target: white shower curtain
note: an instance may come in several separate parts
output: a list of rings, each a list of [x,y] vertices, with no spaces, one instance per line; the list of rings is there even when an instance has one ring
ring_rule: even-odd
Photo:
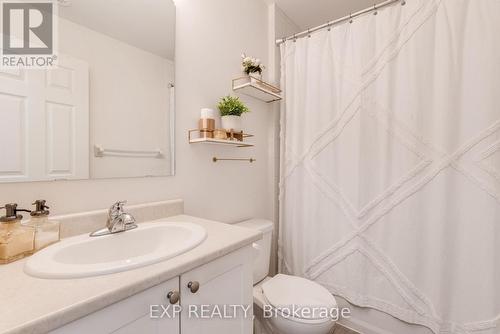
[[[282,85],[284,92],[281,141],[280,224],[280,270],[315,280],[355,305],[375,308],[407,322],[426,326],[436,333],[500,334],[500,0],[408,0],[406,6],[394,5],[346,23],[282,45]]]

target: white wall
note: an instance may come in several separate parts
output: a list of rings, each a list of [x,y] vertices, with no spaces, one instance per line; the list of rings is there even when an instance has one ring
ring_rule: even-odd
[[[94,148],[94,144],[107,148],[131,150],[151,150],[160,149],[165,154],[162,159],[151,158],[117,157],[96,158],[91,152],[91,178],[104,178],[125,176],[170,175],[171,164],[169,150],[170,135],[169,118],[169,83],[174,83],[174,65],[172,61],[133,46],[60,17],[59,22],[59,52],[80,59],[88,63],[90,71],[90,100],[91,124],[90,147]]]
[[[276,39],[299,32],[300,28],[292,22],[276,4],[270,3],[268,7],[268,16],[269,28],[268,32],[269,46],[268,54],[269,62],[269,81],[279,86],[281,73],[280,68],[280,52],[279,47],[275,44]],[[280,131],[280,104],[272,104],[269,122],[274,125],[269,132],[269,140],[275,144],[269,147],[270,152],[269,169],[268,171],[270,179],[279,180],[280,148],[279,139]],[[271,263],[271,273],[276,273],[278,269],[277,254],[277,244],[279,212],[279,204],[278,200],[279,194],[279,186],[277,181],[269,185],[269,191],[274,210],[273,215],[273,219],[275,223],[275,227],[273,239]]]
[[[248,98],[243,98],[252,110],[244,119],[245,128],[256,135],[254,148],[239,148],[211,146],[194,146],[187,143],[187,130],[196,127],[200,107],[214,106],[220,97],[231,92],[231,79],[241,73],[239,56],[242,52],[259,57],[268,63],[267,7],[264,2],[256,0],[177,0],[176,79],[176,108],[177,112],[176,137],[176,176],[171,177],[101,180],[95,180],[5,184],[0,184],[0,203],[17,202],[26,208],[34,199],[41,198],[47,199],[53,213],[68,213],[108,207],[115,200],[128,199],[131,204],[174,198],[184,198],[186,213],[193,215],[230,222],[252,217],[272,218],[272,206],[267,184],[275,181],[268,176],[268,149],[271,144],[268,136],[270,108],[267,104]],[[253,157],[257,159],[257,163],[231,162],[211,162],[212,156],[225,157]]]
[[[301,28],[286,15],[275,3],[270,6],[273,14],[274,24],[274,40],[279,39],[290,36],[301,31]],[[275,61],[275,74],[278,81],[281,75],[280,66],[281,63],[280,58],[280,50],[277,45],[274,49],[274,53],[273,57]]]

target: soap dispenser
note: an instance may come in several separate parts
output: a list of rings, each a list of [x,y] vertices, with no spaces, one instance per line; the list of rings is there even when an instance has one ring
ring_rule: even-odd
[[[18,214],[19,211],[30,212],[29,210],[17,209],[17,204],[13,203],[0,208],[1,209],[6,209],[6,215],[0,217],[0,264],[4,264],[12,262],[32,254],[34,250],[34,236],[35,232],[32,228],[23,226],[21,224],[22,216]]]
[[[34,252],[38,251],[60,240],[60,222],[52,220],[48,218],[50,212],[46,209],[50,208],[46,204],[46,200],[38,200],[33,203],[35,206],[35,210],[31,212],[31,219],[24,225],[34,229],[35,231]]]

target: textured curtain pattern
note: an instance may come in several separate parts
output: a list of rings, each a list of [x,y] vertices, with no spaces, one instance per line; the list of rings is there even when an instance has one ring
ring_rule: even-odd
[[[436,333],[500,334],[500,0],[408,0],[406,6],[395,5],[335,27],[282,45],[282,83],[285,98],[282,112],[280,206],[280,270],[315,280],[355,305],[375,308],[407,322],[426,326]]]

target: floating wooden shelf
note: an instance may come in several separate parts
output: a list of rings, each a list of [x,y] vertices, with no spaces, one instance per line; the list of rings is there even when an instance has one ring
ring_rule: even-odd
[[[242,133],[244,132],[237,133],[231,132],[227,132],[229,139],[221,139],[211,138],[205,135],[200,137],[200,130],[198,129],[188,130],[188,139],[190,144],[196,144],[200,143],[222,145],[226,145],[240,147],[251,147],[255,145],[244,141],[244,138],[253,137],[253,135]],[[193,137],[197,135],[199,137]]]
[[[253,97],[268,103],[281,100],[282,98],[280,94],[281,90],[276,87],[257,78],[250,76],[246,76],[234,79],[233,80],[232,85],[233,91],[242,93]]]

